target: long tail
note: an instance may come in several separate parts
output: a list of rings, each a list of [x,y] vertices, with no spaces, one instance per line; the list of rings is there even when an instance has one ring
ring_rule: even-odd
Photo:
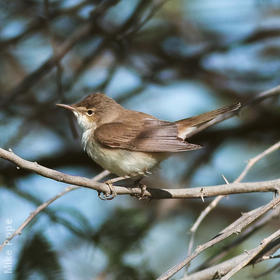
[[[180,120],[176,122],[176,124],[178,128],[178,136],[183,139],[197,133],[202,130],[201,128],[205,129],[206,128],[223,120],[226,119],[231,116],[226,117],[227,113],[233,112],[239,110],[241,107],[241,103],[238,103],[224,107],[208,112],[192,117]],[[217,119],[215,122],[210,122],[215,119]],[[223,115],[225,115],[225,118],[222,118]]]

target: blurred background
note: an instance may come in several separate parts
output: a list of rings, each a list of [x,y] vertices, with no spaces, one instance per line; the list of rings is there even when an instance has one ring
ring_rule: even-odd
[[[0,0],[0,147],[12,150],[21,157],[69,174],[92,177],[102,171],[82,150],[76,125],[70,114],[56,107],[56,103],[74,103],[92,92],[102,91],[128,108],[152,114],[163,120],[175,120],[198,114],[239,101],[243,102],[260,92],[280,84],[280,0],[172,0],[168,1],[130,0],[90,0]],[[0,265],[3,272],[5,249],[12,252],[12,274],[1,273],[0,279],[83,279],[153,279],[183,259],[187,254],[190,227],[200,212],[212,200],[168,200],[156,201],[140,200],[127,196],[119,196],[111,201],[100,201],[95,191],[81,188],[64,196],[52,204],[1,252]],[[203,145],[205,149],[181,154],[166,160],[146,181],[150,187],[183,188],[223,184],[222,173],[230,182],[238,177],[248,160],[273,144],[280,139],[280,115],[279,98],[271,98],[260,104],[243,110],[239,116],[218,125],[192,138],[191,142]],[[66,185],[20,169],[4,160],[0,160],[0,236],[2,242],[9,232],[7,222],[15,229],[42,203],[64,189]],[[196,237],[196,244],[206,242],[241,214],[267,202],[272,194],[233,195],[224,199],[201,226]],[[246,182],[279,178],[279,151],[258,163],[248,175]],[[253,238],[233,250],[236,253],[255,247],[261,239],[279,225],[279,221],[275,221],[254,234]],[[243,279],[273,266],[273,261],[247,268],[232,279]],[[213,247],[192,263],[191,269],[210,256],[217,248]],[[265,279],[279,279],[279,274],[267,275]]]

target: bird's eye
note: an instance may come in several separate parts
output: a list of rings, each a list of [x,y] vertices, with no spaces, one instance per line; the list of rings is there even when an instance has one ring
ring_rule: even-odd
[[[93,114],[93,110],[87,110],[87,115],[90,116]]]

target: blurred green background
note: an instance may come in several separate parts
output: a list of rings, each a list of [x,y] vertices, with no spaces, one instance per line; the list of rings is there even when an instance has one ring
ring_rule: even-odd
[[[127,108],[145,112],[165,120],[175,120],[201,113],[238,101],[245,101],[257,93],[280,84],[280,1],[240,0],[172,0],[168,1],[128,0],[117,1],[41,0],[0,0],[0,148],[11,149],[21,157],[73,175],[92,177],[102,171],[82,150],[79,139],[74,136],[75,125],[70,115],[55,107],[56,103],[73,103],[92,92],[103,91]],[[128,196],[118,197],[111,201],[101,201],[95,192],[87,189],[79,189],[68,194],[52,204],[31,223],[1,254],[11,249],[13,274],[1,274],[0,279],[83,279],[153,279],[184,258],[187,254],[190,227],[200,212],[211,201],[185,200],[140,201]],[[240,117],[229,120],[194,137],[191,141],[205,146],[202,150],[180,154],[167,160],[147,180],[148,186],[169,187],[190,187],[223,183],[222,174],[230,181],[236,179],[249,159],[280,139],[280,118],[279,99],[274,98],[241,112]],[[37,206],[64,189],[65,185],[16,168],[5,160],[0,160],[0,232],[1,242],[5,239],[7,219],[11,219],[15,230]],[[225,199],[209,216],[198,231],[196,244],[207,241],[244,212],[263,204],[271,198],[271,194],[233,195]],[[279,177],[279,151],[257,164],[247,177],[246,181],[268,180]],[[254,234],[253,238],[234,250],[235,254],[254,247],[262,238],[279,225],[276,221]],[[246,269],[232,279],[246,279],[250,274],[265,270],[276,262],[271,261]],[[191,270],[218,249],[212,248],[192,263]],[[279,279],[276,272],[264,279]],[[55,61],[50,58],[59,55],[62,49],[62,58]],[[4,258],[0,257],[1,273],[4,263]]]

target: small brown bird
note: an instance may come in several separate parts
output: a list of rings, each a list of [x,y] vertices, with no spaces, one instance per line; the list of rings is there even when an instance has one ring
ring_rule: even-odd
[[[82,138],[83,147],[91,158],[105,169],[121,177],[136,177],[140,178],[165,159],[174,153],[199,149],[201,146],[189,143],[186,140],[190,134],[194,134],[209,123],[208,127],[214,119],[222,115],[239,109],[241,105],[239,103],[199,115],[174,122],[162,121],[151,115],[126,109],[105,94],[95,93],[85,97],[82,101],[72,105],[58,104],[56,105],[72,111],[76,117],[79,124],[83,131]]]

